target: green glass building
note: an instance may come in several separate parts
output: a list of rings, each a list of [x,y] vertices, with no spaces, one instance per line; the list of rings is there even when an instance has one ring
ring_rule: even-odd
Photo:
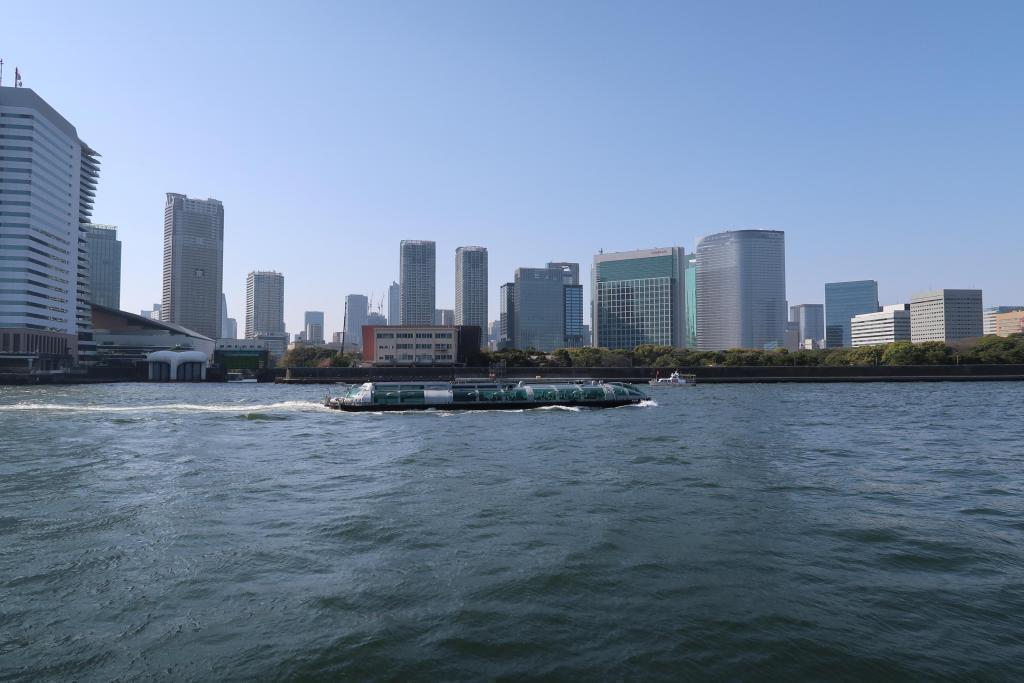
[[[592,274],[592,314],[593,346],[615,349],[630,349],[642,344],[666,345],[684,349],[687,342],[685,268],[684,256],[682,247],[663,248],[595,255]]]
[[[691,253],[684,256],[685,274],[686,326],[686,348],[696,348],[697,344],[697,269],[696,254]]]

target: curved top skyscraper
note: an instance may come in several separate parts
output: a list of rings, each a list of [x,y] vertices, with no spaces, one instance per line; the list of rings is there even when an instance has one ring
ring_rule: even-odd
[[[700,239],[695,250],[697,265],[697,343],[700,350],[720,350],[732,348],[761,349],[783,344],[787,318],[785,270],[785,249],[784,232],[777,230],[735,230],[709,235]]]

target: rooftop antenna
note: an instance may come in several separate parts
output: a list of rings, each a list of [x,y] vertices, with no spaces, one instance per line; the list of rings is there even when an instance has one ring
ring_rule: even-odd
[[[15,82],[14,87],[23,87],[22,80],[19,69],[16,66],[15,71]]]
[[[1,57],[0,59],[0,86],[2,86],[3,78],[3,61]]]

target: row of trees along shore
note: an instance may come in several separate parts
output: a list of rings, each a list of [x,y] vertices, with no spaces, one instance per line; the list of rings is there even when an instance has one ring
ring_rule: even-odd
[[[950,345],[940,342],[913,343],[904,341],[881,345],[853,348],[789,351],[784,349],[764,350],[733,349],[722,351],[702,351],[644,344],[631,350],[613,350],[601,348],[560,349],[548,354],[533,350],[506,349],[499,351],[482,351],[468,356],[466,365],[483,367],[502,362],[509,367],[642,367],[675,368],[716,365],[733,366],[859,366],[882,365],[892,366],[974,364],[1024,364],[1024,334],[1005,337],[986,336],[975,340]],[[282,367],[349,367],[359,363],[359,354],[342,353],[326,348],[302,347],[287,351],[278,365]]]
[[[613,350],[602,348],[561,349],[548,354],[531,350],[508,349],[494,352],[483,351],[468,360],[468,365],[483,366],[502,361],[509,367],[642,367],[675,368],[716,365],[731,366],[860,366],[883,365],[892,366],[976,364],[1024,364],[1024,334],[1005,337],[988,336],[962,343],[925,342],[916,344],[906,341],[865,347],[790,351],[784,349],[764,350],[733,349],[721,351],[701,351],[643,344],[631,350]]]

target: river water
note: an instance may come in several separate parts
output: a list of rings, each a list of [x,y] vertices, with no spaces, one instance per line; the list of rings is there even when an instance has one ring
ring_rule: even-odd
[[[730,385],[651,389],[655,404],[602,411],[548,409],[522,412],[347,414],[321,408],[322,386],[140,384],[38,388],[0,387],[0,679],[221,679],[476,680],[500,677],[556,680],[951,677],[1020,680],[1024,674],[1024,383],[936,383],[932,384]]]

